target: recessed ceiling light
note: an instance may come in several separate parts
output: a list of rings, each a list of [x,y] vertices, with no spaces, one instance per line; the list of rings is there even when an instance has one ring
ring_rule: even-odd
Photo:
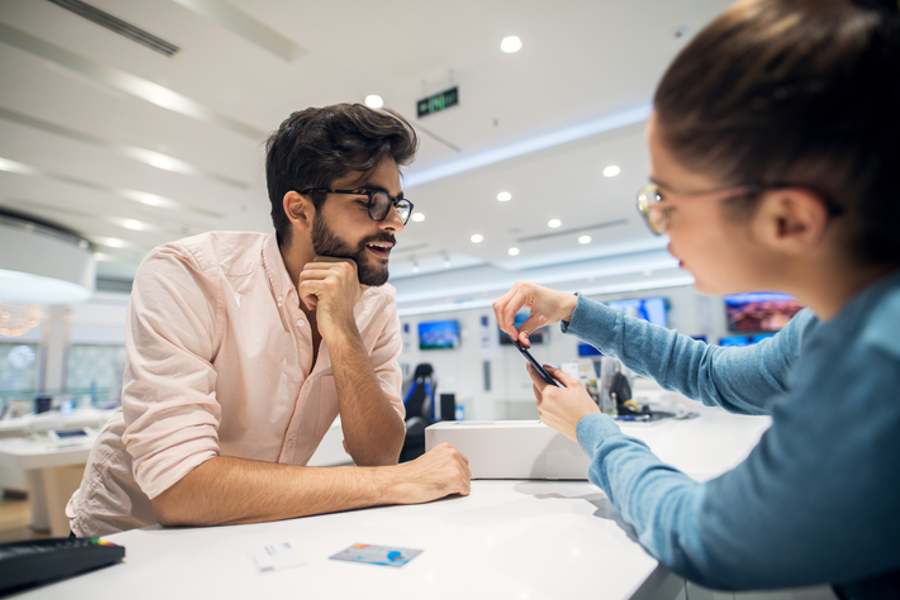
[[[511,36],[507,36],[502,39],[500,47],[502,52],[510,54],[518,52],[522,47],[522,40],[517,36],[513,35]]]
[[[470,240],[473,243],[478,244],[484,241],[484,236],[481,234],[476,233],[476,234],[471,235]]]
[[[415,222],[421,222],[425,221],[425,217],[424,213],[418,212],[414,212],[411,216],[411,220]]]
[[[7,172],[25,175],[33,175],[37,173],[35,169],[27,165],[11,160],[3,158],[0,158],[0,171],[5,171]]]
[[[379,109],[383,107],[384,103],[383,99],[380,95],[374,94],[370,94],[365,97],[365,104],[370,108],[375,109]]]
[[[554,229],[559,228],[562,224],[561,220],[557,218],[553,218],[548,221],[547,224],[548,227]]]
[[[98,236],[90,239],[96,244],[112,248],[125,248],[130,246],[131,244],[127,241],[116,238],[109,237],[105,237]]]
[[[121,195],[135,201],[149,206],[165,208],[175,208],[179,204],[173,200],[154,194],[136,190],[123,189],[119,191]]]
[[[517,256],[521,253],[520,252],[519,248],[515,247],[510,247],[507,252],[509,256]]]
[[[502,202],[507,202],[511,200],[512,199],[512,195],[510,192],[506,191],[502,191],[498,193],[496,197],[497,201]]]
[[[592,239],[590,235],[582,235],[578,237],[578,243],[581,244],[587,244],[591,243]]]
[[[615,177],[621,173],[621,169],[618,165],[612,164],[605,167],[602,172],[604,176],[610,178]]]
[[[130,218],[108,217],[106,220],[120,227],[134,231],[153,231],[157,230],[157,227],[151,224],[135,219]]]

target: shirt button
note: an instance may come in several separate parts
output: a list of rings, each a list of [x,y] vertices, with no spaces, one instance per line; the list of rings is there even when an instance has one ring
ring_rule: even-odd
[[[299,327],[303,327],[305,322],[301,319],[299,319],[296,321],[296,325]]]

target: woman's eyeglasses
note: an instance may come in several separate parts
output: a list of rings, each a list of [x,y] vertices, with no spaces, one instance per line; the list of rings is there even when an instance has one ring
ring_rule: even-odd
[[[656,183],[650,182],[638,191],[637,198],[637,208],[651,232],[657,235],[663,235],[668,231],[672,206],[666,206],[660,186]],[[775,184],[734,186],[694,192],[676,192],[671,195],[682,197],[698,197],[731,192],[719,200],[724,201],[753,196],[768,190],[791,187],[808,189],[823,199],[829,216],[838,216],[845,212],[843,208],[830,200],[828,196],[810,186],[786,183]]]

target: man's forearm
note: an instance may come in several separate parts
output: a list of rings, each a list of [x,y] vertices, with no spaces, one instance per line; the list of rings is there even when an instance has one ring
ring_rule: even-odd
[[[391,468],[336,467],[322,468],[278,464],[228,457],[216,457],[203,463],[151,502],[158,518],[163,525],[213,525],[262,522],[402,502],[397,492],[398,476]]]
[[[357,465],[384,465],[397,463],[405,432],[405,426],[375,377],[369,356],[355,327],[352,331],[346,331],[328,342],[346,447]]]

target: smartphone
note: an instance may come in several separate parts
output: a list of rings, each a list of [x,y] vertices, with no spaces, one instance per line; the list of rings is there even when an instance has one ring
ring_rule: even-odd
[[[564,387],[550,375],[525,347],[515,340],[514,345],[533,367],[544,381],[549,384],[558,387]]]

